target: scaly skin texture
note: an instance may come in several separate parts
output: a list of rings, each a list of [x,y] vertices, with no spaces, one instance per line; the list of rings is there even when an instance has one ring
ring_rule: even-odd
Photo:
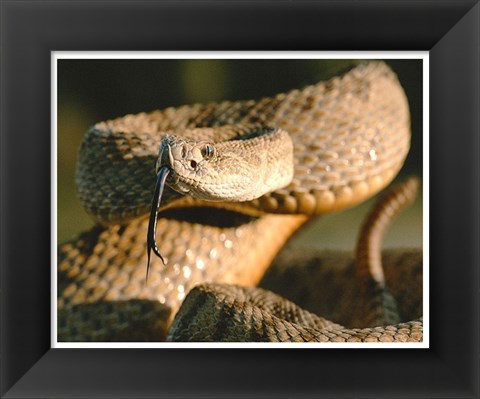
[[[361,329],[357,328],[350,329],[308,312],[282,297],[256,287],[242,287],[230,285],[210,284],[195,287],[185,301],[167,337],[168,341],[211,342],[372,342],[422,342],[422,321],[418,320],[392,325]]]
[[[195,198],[210,201],[233,201],[240,202],[252,200],[260,197],[265,194],[287,186],[292,180],[294,172],[293,151],[293,143],[288,133],[281,129],[256,128],[250,125],[252,129],[251,134],[241,136],[243,140],[231,140],[217,143],[201,140],[190,140],[180,136],[167,136],[161,141],[160,152],[156,167],[157,171],[162,167],[167,167],[171,170],[166,182],[170,187],[181,194],[188,194]],[[202,136],[203,129],[197,129],[198,135]]]
[[[274,257],[287,240],[307,219],[308,215],[321,214],[351,206],[373,195],[390,182],[403,164],[410,143],[409,114],[406,98],[393,72],[384,64],[375,62],[359,66],[347,73],[323,83],[256,101],[231,102],[170,108],[148,114],[130,115],[95,125],[87,134],[81,146],[77,171],[77,188],[80,200],[88,212],[106,227],[96,227],[73,241],[59,246],[58,285],[58,341],[137,341],[162,340],[185,295],[197,284],[203,282],[256,285]],[[167,258],[167,267],[157,259],[153,260],[148,284],[145,283],[147,216],[151,202],[155,178],[155,167],[161,140],[168,134],[218,142],[241,138],[260,126],[273,126],[286,130],[294,143],[294,177],[288,186],[253,200],[241,203],[207,202],[166,189],[161,209],[193,206],[202,208],[187,210],[172,210],[161,214],[157,229],[158,250]],[[205,209],[205,205],[255,214],[267,212],[292,215],[247,216],[212,208]]]
[[[392,220],[402,209],[414,202],[419,185],[419,179],[411,177],[388,192],[367,217],[359,233],[356,254],[356,270],[358,279],[364,291],[361,297],[363,304],[363,323],[367,326],[375,326],[399,323],[399,315],[396,301],[386,283],[381,260],[381,246],[384,233]]]
[[[162,341],[170,323],[185,296],[194,285],[203,282],[219,282],[249,285],[257,283],[286,239],[305,221],[305,217],[294,215],[270,215],[259,218],[225,212],[213,212],[198,208],[194,215],[187,211],[166,213],[159,221],[157,227],[157,239],[160,251],[168,263],[164,266],[156,256],[151,261],[148,285],[145,279],[147,261],[146,242],[148,219],[144,218],[136,220],[125,226],[96,227],[73,241],[59,246],[58,283],[58,341]]]
[[[227,102],[186,106],[171,108],[146,114],[130,115],[95,125],[87,134],[81,146],[76,178],[78,195],[87,212],[104,224],[122,223],[148,213],[154,188],[155,171],[152,165],[156,164],[161,141],[167,133],[198,139],[220,142],[250,134],[252,124],[282,128],[290,134],[294,145],[294,177],[289,185],[242,205],[242,211],[250,209],[275,213],[320,214],[342,209],[363,201],[387,185],[402,166],[410,145],[410,123],[407,99],[395,75],[385,64],[373,62],[358,66],[346,74],[321,83],[256,101]],[[162,200],[164,206],[205,204],[167,189]],[[235,203],[223,203],[215,206],[239,208]],[[198,128],[208,127],[199,136]]]
[[[273,293],[256,287],[244,287],[221,284],[203,284],[194,288],[188,295],[176,316],[167,338],[171,341],[181,341],[290,342],[420,342],[423,338],[421,282],[419,287],[413,287],[421,294],[399,299],[414,306],[413,312],[408,315],[407,322],[401,322],[406,312],[401,313],[397,306],[397,301],[388,288],[381,262],[380,243],[387,225],[399,211],[412,202],[418,187],[418,179],[410,178],[390,191],[375,207],[367,219],[359,238],[353,279],[347,289],[356,296],[351,297],[341,293],[336,299],[335,308],[340,310],[344,306],[350,316],[335,315],[335,321],[344,318],[348,325],[358,328],[348,328],[316,315]],[[318,285],[305,290],[304,297],[320,291],[335,292],[332,283],[327,277],[331,263],[327,267],[319,268],[309,275],[304,280],[315,278]],[[402,266],[409,274],[413,268],[421,276],[422,265],[421,255],[415,259],[414,252]],[[319,294],[318,303],[327,302],[324,294]],[[394,262],[395,254],[391,254],[387,262]],[[341,276],[337,266],[334,276]],[[344,278],[341,283],[344,290],[346,285]],[[291,262],[299,261],[291,258]]]

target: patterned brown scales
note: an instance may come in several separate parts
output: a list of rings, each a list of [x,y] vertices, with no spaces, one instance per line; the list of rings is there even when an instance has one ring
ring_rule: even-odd
[[[77,171],[77,187],[80,200],[90,214],[103,224],[59,247],[58,280],[58,341],[156,341],[165,339],[168,328],[187,293],[198,283],[223,283],[250,286],[256,285],[283,244],[310,216],[342,209],[363,201],[387,185],[401,168],[409,147],[410,137],[408,104],[394,73],[383,63],[374,62],[358,66],[343,75],[324,82],[262,100],[186,106],[124,117],[95,125],[87,134],[82,144]],[[207,138],[219,141],[241,137],[253,125],[279,126],[290,134],[294,144],[294,178],[288,186],[248,202],[236,203],[209,203],[177,193],[166,188],[157,233],[160,251],[168,260],[167,267],[154,258],[148,285],[145,281],[147,218],[155,180],[154,168],[160,142],[165,132],[195,136],[200,128]],[[398,340],[421,340],[421,322],[416,321],[397,327],[381,327],[411,332],[392,334]],[[402,257],[388,255],[406,276],[412,268],[421,272],[421,257]],[[309,261],[295,262],[299,269]],[[396,297],[400,308],[403,301],[406,297]],[[387,266],[385,276],[388,284],[390,273]],[[338,308],[346,307],[338,297]],[[407,301],[418,304],[421,298]],[[403,291],[391,289],[394,294]]]

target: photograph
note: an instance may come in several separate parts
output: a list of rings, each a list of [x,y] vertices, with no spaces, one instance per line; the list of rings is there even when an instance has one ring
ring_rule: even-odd
[[[121,348],[149,344],[156,347],[227,343],[227,347],[277,343],[275,347],[428,347],[428,282],[424,278],[429,266],[423,248],[428,244],[425,223],[429,208],[424,193],[428,185],[425,108],[428,103],[428,56],[426,52],[364,54],[344,53],[335,58],[316,53],[245,54],[239,53],[126,54],[55,52],[55,78],[56,206],[57,260],[52,327],[56,334],[56,347],[106,347],[113,343]]]
[[[379,398],[479,398],[480,205],[480,0],[402,1],[341,0],[273,1],[58,0],[45,2],[1,0],[0,109],[0,398],[8,398]]]

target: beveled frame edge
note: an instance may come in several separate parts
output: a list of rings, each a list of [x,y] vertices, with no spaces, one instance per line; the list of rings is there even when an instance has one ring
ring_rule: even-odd
[[[14,2],[2,1],[1,138],[1,281],[2,303],[1,316],[1,394],[7,397],[79,397],[96,396],[133,397],[168,395],[223,397],[231,395],[250,397],[260,394],[306,397],[322,393],[331,396],[360,395],[385,397],[387,392],[407,396],[476,397],[479,393],[478,374],[478,283],[479,195],[478,133],[479,85],[479,5],[477,1],[459,2],[342,2],[337,5],[327,2],[290,4],[265,2],[242,5],[238,1],[221,5],[186,2],[177,3],[142,2],[140,6],[113,1],[92,3],[62,2]],[[364,49],[369,40],[369,49],[409,49],[430,50],[430,77],[431,141],[431,237],[431,295],[443,308],[431,310],[432,349],[428,351],[280,351],[234,351],[211,350],[207,353],[188,350],[49,350],[49,262],[49,220],[50,192],[44,183],[49,180],[50,150],[49,101],[50,50],[63,49],[112,49],[251,49],[251,42],[258,49]],[[218,29],[207,29],[191,40],[181,31],[186,21],[194,31],[199,17],[229,33],[218,36]],[[140,28],[135,39],[120,30],[126,20]],[[325,23],[314,27],[304,23],[314,15]],[[166,34],[160,43],[152,42],[152,32]],[[444,265],[453,264],[466,269],[457,274]],[[149,18],[152,9],[161,12],[161,18]],[[247,33],[241,29],[248,16],[250,25]],[[29,238],[25,249],[25,231],[35,232]],[[264,375],[261,370],[268,370],[275,380]],[[406,20],[411,22],[407,33],[403,27]],[[294,31],[286,33],[282,26],[286,24]],[[336,25],[339,16],[345,23]],[[28,147],[17,145],[30,142]]]

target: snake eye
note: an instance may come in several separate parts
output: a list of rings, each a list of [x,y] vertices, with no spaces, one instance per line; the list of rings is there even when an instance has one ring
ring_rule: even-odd
[[[201,152],[204,159],[208,160],[212,158],[215,154],[215,147],[211,144],[207,144],[203,146]]]

